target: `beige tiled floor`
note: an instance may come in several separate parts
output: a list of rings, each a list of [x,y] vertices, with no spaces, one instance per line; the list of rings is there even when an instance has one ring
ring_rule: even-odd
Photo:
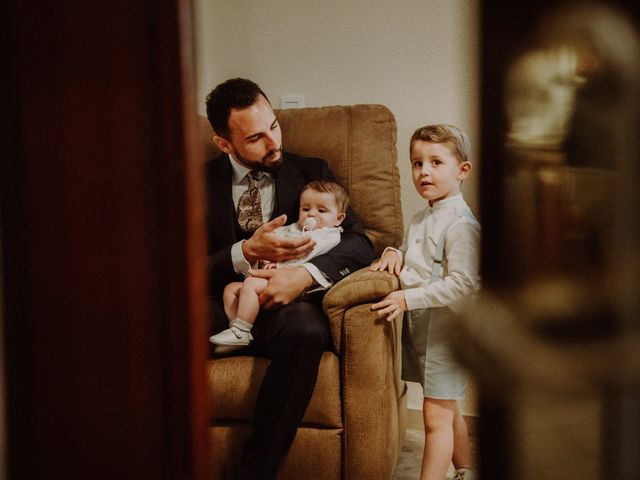
[[[600,464],[601,409],[599,397],[595,394],[585,393],[571,396],[542,392],[523,391],[515,395],[512,402],[514,417],[512,422],[514,451],[516,457],[512,463],[518,467],[512,478],[523,480],[599,480]],[[420,421],[421,412],[412,408],[409,412],[409,425],[393,480],[417,480],[419,476],[424,440],[424,432]]]
[[[419,478],[422,453],[424,442],[424,431],[417,429],[408,429],[406,435],[395,472],[394,471],[393,480],[415,480]]]
[[[424,441],[424,429],[408,428],[407,432],[398,463],[395,471],[392,480],[415,480],[419,479],[420,473]],[[453,477],[453,466],[450,466],[447,479]]]

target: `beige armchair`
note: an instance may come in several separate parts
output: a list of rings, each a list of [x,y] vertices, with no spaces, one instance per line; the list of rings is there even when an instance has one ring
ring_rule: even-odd
[[[338,282],[325,296],[324,307],[330,321],[337,354],[326,352],[322,358],[316,388],[292,447],[284,459],[278,478],[290,480],[388,480],[392,476],[405,430],[406,408],[406,387],[400,376],[400,323],[377,320],[369,305],[398,287],[396,277],[363,269]],[[396,146],[396,122],[391,112],[382,105],[355,105],[277,111],[286,149],[301,155],[319,157],[326,160],[335,176],[349,191],[353,207],[361,218],[378,256],[386,245],[399,245],[403,234]],[[211,413],[210,430],[212,445],[211,459],[214,479],[222,479],[230,458],[240,454],[243,442],[250,431],[250,423],[259,387],[269,361],[264,358],[237,356],[213,359],[208,362],[208,382]],[[207,159],[217,154],[212,144],[210,127],[203,118],[202,128]]]

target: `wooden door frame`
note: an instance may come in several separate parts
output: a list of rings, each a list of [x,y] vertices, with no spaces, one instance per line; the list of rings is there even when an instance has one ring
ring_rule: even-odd
[[[100,5],[72,0],[8,1],[3,4],[2,47],[8,76],[3,80],[7,102],[2,113],[3,157],[1,177],[2,257],[8,478],[73,478],[207,479],[208,461],[206,383],[206,264],[203,187],[196,137],[192,2],[188,0],[147,1],[111,0]]]

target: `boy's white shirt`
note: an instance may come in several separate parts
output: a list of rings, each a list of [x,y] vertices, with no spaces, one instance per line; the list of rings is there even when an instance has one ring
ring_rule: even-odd
[[[399,278],[401,286],[404,291],[408,310],[448,306],[454,311],[458,311],[462,301],[476,292],[480,287],[479,267],[480,227],[478,222],[466,217],[457,222],[447,231],[446,238],[445,258],[443,262],[443,278],[434,282],[430,281],[431,271],[437,245],[443,230],[448,227],[453,219],[460,216],[465,212],[472,216],[471,211],[461,194],[436,202],[433,207],[429,206],[414,216],[405,234],[404,241],[399,250],[403,257],[403,267]]]

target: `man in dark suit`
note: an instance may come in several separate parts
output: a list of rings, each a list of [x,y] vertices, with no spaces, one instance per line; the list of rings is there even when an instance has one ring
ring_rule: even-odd
[[[215,87],[207,97],[207,115],[214,131],[213,141],[224,153],[207,164],[208,242],[212,334],[229,326],[222,307],[222,292],[226,284],[243,279],[244,275],[251,274],[268,279],[268,285],[260,296],[261,312],[252,331],[254,342],[242,352],[269,357],[271,362],[260,389],[255,411],[254,430],[244,446],[238,479],[274,479],[281,458],[291,445],[315,387],[322,352],[333,348],[329,323],[321,308],[322,297],[327,288],[357,269],[369,264],[372,259],[372,247],[357,216],[349,208],[343,227],[341,243],[329,252],[293,269],[253,270],[258,260],[283,261],[301,257],[310,252],[314,244],[308,237],[283,239],[272,232],[277,227],[297,220],[301,188],[310,181],[333,178],[325,161],[315,158],[305,158],[283,151],[280,125],[266,96],[256,83],[236,77]],[[251,183],[252,171],[264,172],[258,183],[262,225],[254,230],[247,224],[240,225],[237,210],[243,193],[256,185]]]

